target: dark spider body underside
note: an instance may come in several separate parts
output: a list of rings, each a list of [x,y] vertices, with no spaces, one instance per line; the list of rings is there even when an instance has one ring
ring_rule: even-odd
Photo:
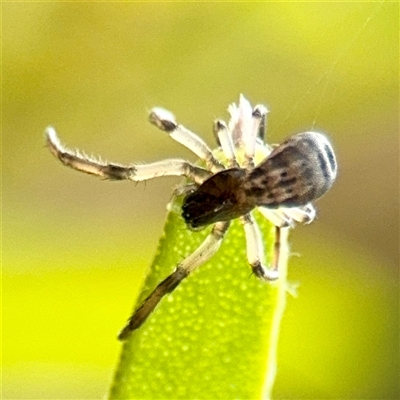
[[[239,168],[234,168],[219,172],[208,179],[196,190],[185,198],[182,208],[182,215],[186,223],[193,229],[199,228],[220,221],[228,221],[239,217],[251,211],[255,206],[254,202],[250,202],[243,189],[243,185],[247,176],[246,170]]]

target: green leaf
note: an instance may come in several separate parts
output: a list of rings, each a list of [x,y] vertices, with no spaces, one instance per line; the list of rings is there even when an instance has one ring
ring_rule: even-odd
[[[233,221],[224,241],[216,255],[191,275],[172,293],[166,296],[142,327],[133,333],[123,345],[122,353],[110,394],[111,399],[222,399],[233,398],[250,399],[269,398],[274,380],[276,368],[276,351],[280,321],[284,310],[286,292],[287,236],[286,229],[282,234],[282,249],[280,266],[281,278],[275,283],[262,282],[252,274],[246,259],[246,246],[243,229],[238,221]],[[209,232],[210,228],[200,232],[189,232],[178,212],[180,204],[175,201],[167,219],[164,234],[160,241],[158,251],[138,301],[137,307],[160,281],[170,274],[178,262],[188,255],[202,242]],[[263,233],[270,260],[274,241],[274,227],[264,218],[255,211],[255,216]]]

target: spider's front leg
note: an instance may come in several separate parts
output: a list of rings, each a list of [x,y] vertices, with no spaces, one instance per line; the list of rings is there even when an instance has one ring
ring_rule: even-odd
[[[244,228],[247,246],[247,258],[254,274],[258,277],[264,280],[271,281],[277,280],[279,277],[279,273],[278,269],[279,265],[280,245],[280,228],[276,227],[275,243],[273,260],[271,268],[267,268],[263,263],[264,252],[261,234],[258,226],[250,213],[249,213],[240,218],[240,220]]]
[[[160,283],[151,294],[147,297],[139,308],[132,315],[125,326],[117,337],[121,340],[125,340],[133,330],[138,329],[146,320],[165,295],[172,292],[185,278],[197,268],[211,258],[217,251],[230,225],[229,221],[225,222],[217,222],[214,226],[211,232],[200,246],[190,255],[177,265],[175,271]]]
[[[64,146],[59,139],[56,132],[53,127],[48,127],[45,132],[47,145],[54,156],[58,158],[64,165],[82,172],[98,176],[105,179],[114,180],[122,180],[143,181],[163,176],[185,176],[200,185],[211,175],[211,172],[196,166],[183,159],[169,159],[147,164],[138,164],[124,165],[106,162],[87,155],[79,151],[74,151]]]

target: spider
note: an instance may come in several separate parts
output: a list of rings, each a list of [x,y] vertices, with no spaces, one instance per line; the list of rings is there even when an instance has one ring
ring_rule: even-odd
[[[46,141],[50,150],[63,164],[76,170],[111,180],[122,180],[143,181],[162,176],[184,176],[190,182],[177,191],[184,196],[181,214],[189,229],[197,230],[212,224],[211,232],[195,251],[179,263],[168,277],[164,279],[134,312],[118,336],[121,341],[144,323],[165,295],[172,292],[182,281],[217,252],[229,228],[231,220],[238,218],[244,229],[247,246],[247,258],[254,275],[265,281],[276,281],[279,276],[280,229],[299,223],[309,223],[314,220],[316,212],[311,202],[322,196],[332,185],[336,177],[337,167],[334,152],[327,138],[320,133],[308,132],[293,135],[277,146],[269,146],[264,141],[267,109],[260,104],[253,108],[241,94],[238,105],[232,104],[227,108],[231,118],[228,124],[221,120],[215,120],[213,128],[215,136],[220,147],[213,152],[201,138],[177,122],[171,113],[161,108],[153,108],[149,115],[150,122],[193,152],[201,161],[201,167],[179,158],[168,159],[152,163],[123,165],[101,161],[77,150],[73,151],[61,144],[54,128],[48,127],[46,131]],[[264,253],[261,232],[252,215],[256,207],[275,227],[275,240],[273,260],[269,268],[263,263]]]

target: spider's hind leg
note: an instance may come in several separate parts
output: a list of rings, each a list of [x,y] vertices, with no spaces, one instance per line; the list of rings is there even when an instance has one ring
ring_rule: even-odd
[[[211,258],[217,252],[231,222],[227,222],[217,222],[214,226],[211,232],[200,246],[190,255],[177,265],[175,271],[160,283],[151,294],[147,297],[139,308],[135,310],[125,326],[117,337],[121,340],[125,340],[133,330],[138,329],[147,319],[165,295],[172,292],[187,276],[200,266]]]
[[[261,233],[257,224],[250,213],[249,213],[239,219],[244,227],[247,246],[247,258],[254,274],[258,277],[264,280],[271,281],[277,280],[279,276],[278,268],[279,264],[280,244],[280,228],[277,227],[272,266],[268,268],[264,265],[263,260],[264,252]]]

